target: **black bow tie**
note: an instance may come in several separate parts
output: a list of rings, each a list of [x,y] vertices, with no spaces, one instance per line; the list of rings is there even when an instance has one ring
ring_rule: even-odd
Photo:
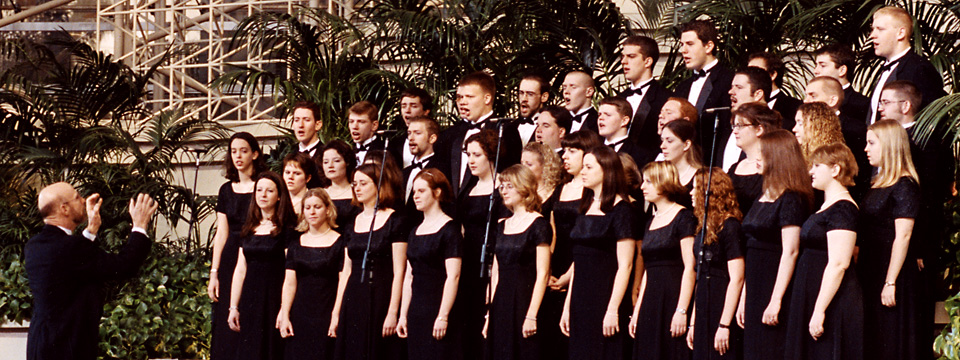
[[[881,73],[889,71],[903,58],[900,58],[882,66],[880,71]]]
[[[607,144],[606,145],[612,148],[616,149],[617,146],[622,144],[629,138],[624,138],[615,142]]]
[[[533,125],[534,125],[534,122],[532,118],[528,118],[520,117],[518,120],[518,125],[526,124]]]
[[[408,167],[411,169],[415,168],[423,170],[424,164],[425,161],[420,161],[422,162],[414,162]]]
[[[573,116],[572,119],[573,122],[580,123],[585,119],[587,112],[583,112],[583,113],[576,115]]]
[[[695,70],[693,73],[693,79],[696,80],[702,77],[706,77],[709,75],[709,71],[707,70]]]
[[[369,151],[370,149],[370,144],[365,144],[367,145],[361,144],[355,144],[355,151],[358,152],[362,152]]]
[[[484,126],[486,121],[479,121],[475,123],[473,123],[467,120],[464,121],[466,124],[468,132],[470,130],[482,130]]]
[[[648,87],[650,84],[649,82],[635,89],[631,87],[629,87],[621,93],[621,96],[625,99],[630,97],[634,95],[638,95],[642,97],[644,89]]]

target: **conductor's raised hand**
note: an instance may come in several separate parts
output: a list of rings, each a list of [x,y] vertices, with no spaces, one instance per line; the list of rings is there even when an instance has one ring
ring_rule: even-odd
[[[157,210],[158,204],[147,194],[141,193],[131,199],[130,204],[129,212],[132,218],[133,226],[145,229],[148,227],[156,210]]]
[[[87,225],[86,229],[93,234],[97,233],[102,223],[100,214],[100,210],[103,200],[97,192],[88,196],[85,200],[87,219]]]

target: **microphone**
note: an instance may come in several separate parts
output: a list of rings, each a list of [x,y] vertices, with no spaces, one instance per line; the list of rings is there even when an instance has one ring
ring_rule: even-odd
[[[708,108],[703,110],[704,113],[711,114],[722,111],[727,111],[731,110],[731,107],[715,107],[713,108]]]
[[[519,119],[515,118],[503,117],[499,117],[501,118],[491,118],[487,121],[495,122],[498,126],[515,123],[519,121]]]
[[[384,130],[378,130],[374,133],[377,135],[394,134],[398,134],[402,132],[402,131],[394,129],[386,129]]]

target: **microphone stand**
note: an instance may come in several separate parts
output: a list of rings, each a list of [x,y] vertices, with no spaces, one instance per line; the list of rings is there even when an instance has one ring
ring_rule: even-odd
[[[191,209],[191,217],[189,221],[188,235],[186,245],[187,243],[187,252],[190,253],[192,246],[192,236],[194,231],[197,218],[197,213],[196,195],[199,171],[200,167],[201,155],[209,151],[205,148],[188,148],[187,151],[192,152],[196,154],[195,165],[195,174],[191,190],[193,207]]]
[[[703,273],[705,280],[711,279],[710,268],[713,256],[705,256],[706,238],[709,214],[709,209],[712,179],[717,143],[717,135],[719,123],[719,118],[715,113],[714,115],[713,134],[712,134],[710,162],[708,166],[707,180],[705,185],[701,184],[701,186],[705,186],[705,194],[703,208],[702,224],[700,234],[700,248],[697,255],[697,274],[696,279],[700,279],[699,273]],[[706,112],[713,113],[719,110],[730,110],[727,108],[712,108],[705,111]],[[709,294],[709,287],[706,292],[707,296],[706,303],[710,303]],[[694,309],[696,308],[694,303]]]
[[[378,210],[380,209],[380,196],[379,196],[383,182],[387,151],[389,144],[389,139],[384,136],[384,142],[383,157],[380,166],[380,170],[377,183],[377,189],[374,210],[369,229],[367,243],[361,265],[361,272],[360,283],[367,283],[373,280],[373,271],[367,272],[370,261],[369,257],[373,234]]]
[[[489,246],[490,234],[490,226],[492,219],[492,213],[494,205],[494,197],[497,191],[496,180],[497,172],[499,168],[500,153],[503,131],[503,123],[508,119],[496,119],[497,123],[498,137],[493,171],[492,191],[489,197],[484,239],[481,251],[481,256],[480,260],[481,264],[481,279],[489,279],[492,266],[492,263],[488,265],[488,259],[490,256]]]

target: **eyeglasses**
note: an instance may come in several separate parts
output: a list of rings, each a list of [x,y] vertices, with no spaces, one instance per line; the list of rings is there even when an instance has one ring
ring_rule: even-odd
[[[879,109],[891,104],[898,104],[902,102],[906,102],[906,100],[898,100],[894,101],[883,99],[881,99],[878,104],[878,109]]]
[[[733,130],[739,130],[749,127],[757,126],[754,124],[733,124],[732,127]]]
[[[504,182],[497,186],[497,188],[498,190],[503,191],[512,190],[516,189],[515,186],[510,183],[506,182]]]

